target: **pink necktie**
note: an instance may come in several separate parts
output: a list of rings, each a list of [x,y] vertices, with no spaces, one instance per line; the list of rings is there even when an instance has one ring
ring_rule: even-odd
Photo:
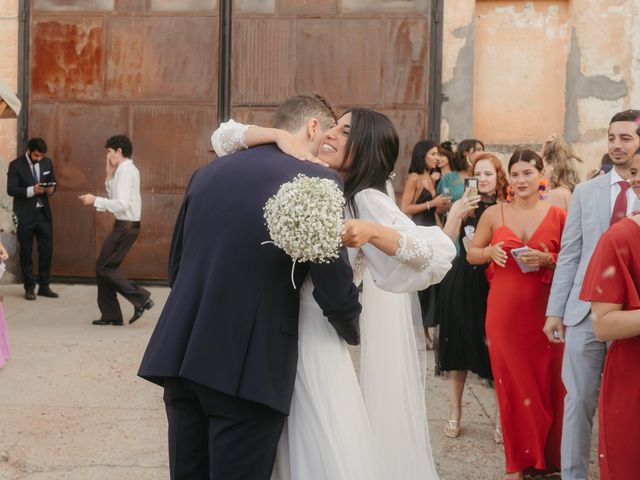
[[[620,220],[626,217],[627,205],[627,201],[626,190],[630,187],[630,183],[626,181],[619,181],[618,183],[621,189],[615,201],[613,211],[610,222],[610,226],[614,224]]]

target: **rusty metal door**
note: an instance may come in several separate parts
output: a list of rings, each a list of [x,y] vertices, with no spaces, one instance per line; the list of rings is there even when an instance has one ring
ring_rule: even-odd
[[[118,132],[130,135],[134,146],[133,158],[141,172],[143,206],[141,235],[124,264],[127,274],[135,278],[165,279],[170,235],[190,174],[211,159],[209,137],[217,119],[219,27],[218,0],[32,0],[30,16],[29,105],[29,137],[41,136],[48,142],[60,188],[52,200],[55,233],[52,275],[78,277],[93,276],[97,253],[114,217],[81,205],[77,195],[88,192],[104,192],[104,141]],[[276,105],[291,94],[316,92],[324,94],[339,110],[356,105],[379,109],[391,117],[400,132],[401,151],[395,188],[402,188],[413,144],[426,136],[428,116],[430,0],[235,0],[233,6],[231,97],[232,116],[240,121],[268,124]]]
[[[124,265],[128,275],[137,278],[166,279],[167,254],[175,218],[190,174],[210,159],[209,135],[217,120],[217,0],[35,0],[31,3],[30,30],[30,77],[29,136],[43,136],[49,145],[59,186],[52,202],[54,221],[54,254],[52,274],[62,276],[93,276],[95,260],[103,239],[112,226],[113,216],[81,205],[77,195],[88,192],[104,193],[104,143],[109,136],[124,132],[131,137],[134,149],[133,158],[141,172],[142,204],[142,232]]]
[[[241,121],[267,124],[278,103],[289,96],[301,93],[320,93],[326,96],[338,112],[357,106],[375,109],[387,114],[393,121],[400,135],[401,149],[396,169],[397,177],[394,183],[397,192],[403,188],[413,146],[419,140],[426,138],[429,116],[429,93],[430,67],[434,59],[430,55],[431,0],[316,0],[312,1],[290,0],[239,0],[234,3],[235,20],[233,26],[231,90],[232,117]]]

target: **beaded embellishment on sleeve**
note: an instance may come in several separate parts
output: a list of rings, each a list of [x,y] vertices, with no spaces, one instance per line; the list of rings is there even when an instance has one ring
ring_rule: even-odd
[[[394,258],[401,263],[407,264],[419,270],[425,270],[430,264],[433,257],[433,249],[425,240],[400,232],[401,238],[400,237],[399,247],[395,254]]]
[[[356,286],[360,285],[363,282],[364,274],[367,268],[367,260],[365,255],[362,250],[359,250],[354,261],[353,270],[353,281]]]

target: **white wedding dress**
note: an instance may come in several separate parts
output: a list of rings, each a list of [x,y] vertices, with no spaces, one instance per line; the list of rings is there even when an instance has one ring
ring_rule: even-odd
[[[299,354],[295,384],[290,413],[279,444],[272,480],[430,480],[438,478],[432,456],[427,425],[424,384],[416,348],[411,291],[415,292],[440,281],[449,269],[455,254],[453,243],[438,227],[418,227],[400,211],[388,195],[368,188],[355,196],[360,218],[389,226],[401,233],[401,242],[395,257],[388,256],[369,244],[357,249],[348,249],[356,284],[362,282],[361,347],[360,384],[347,346],[326,319],[313,297],[313,285],[309,277],[300,289],[299,335]],[[243,143],[246,126],[229,121],[213,133],[212,143],[219,156],[247,147]]]

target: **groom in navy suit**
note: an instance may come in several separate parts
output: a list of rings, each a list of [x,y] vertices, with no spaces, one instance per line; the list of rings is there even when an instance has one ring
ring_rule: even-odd
[[[266,145],[219,158],[196,172],[190,181],[174,232],[170,257],[169,280],[172,290],[145,352],[139,372],[139,376],[163,386],[169,429],[169,458],[172,479],[269,480],[272,471],[279,438],[290,407],[296,372],[299,297],[291,282],[292,259],[275,246],[260,243],[270,240],[263,216],[263,205],[284,184],[299,174],[332,179],[342,187],[340,176],[329,169],[285,155],[275,145]],[[361,308],[345,249],[339,259],[327,264],[298,264],[295,269],[295,285],[301,285],[309,272],[314,282],[314,296],[329,321],[349,344],[357,344],[359,340],[357,324]],[[276,113],[274,126],[286,128],[312,151],[317,151],[322,135],[335,123],[329,106],[314,96],[296,96],[284,102]],[[279,124],[276,119],[287,118],[287,123]]]

